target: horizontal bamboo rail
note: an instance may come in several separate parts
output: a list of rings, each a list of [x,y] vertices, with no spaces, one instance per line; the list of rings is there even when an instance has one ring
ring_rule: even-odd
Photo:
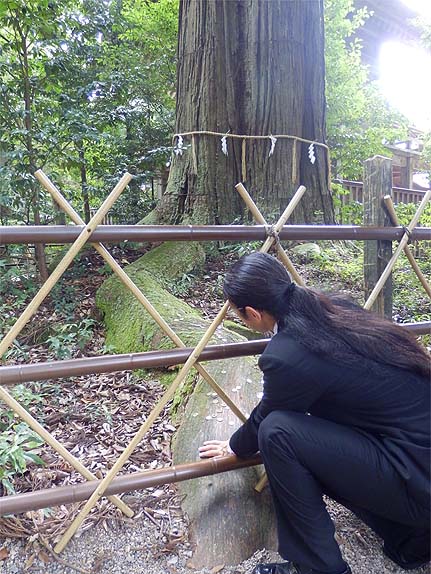
[[[110,495],[140,490],[160,485],[179,482],[195,478],[211,475],[262,464],[259,454],[247,459],[241,459],[233,455],[222,456],[186,464],[168,467],[161,469],[133,473],[118,477],[112,480],[105,493]],[[34,510],[87,500],[102,482],[100,479],[71,486],[57,487],[0,498],[0,516],[11,514],[17,514]]]
[[[92,374],[105,373],[127,370],[148,369],[158,367],[167,367],[181,364],[186,362],[194,348],[184,348],[168,350],[125,354],[109,355],[22,365],[4,366],[0,368],[0,382],[4,387],[29,382],[60,378],[75,377]],[[261,355],[270,339],[260,339],[247,342],[208,346],[202,351],[200,358],[201,362],[251,355]],[[399,324],[415,335],[425,335],[431,333],[431,321],[424,322]]]
[[[267,236],[266,226],[260,225],[215,225],[199,226],[185,225],[181,226],[129,225],[117,225],[113,226],[98,226],[91,235],[91,242],[117,243],[122,241],[143,242],[176,241],[208,241],[215,240],[222,241],[265,240]],[[386,241],[400,240],[404,233],[404,227],[367,227],[351,225],[285,225],[279,234],[280,240],[378,240]],[[13,244],[32,244],[36,243],[53,244],[73,243],[85,227],[78,225],[67,226],[0,226],[0,245]],[[418,227],[411,233],[411,240],[431,240],[431,227]]]

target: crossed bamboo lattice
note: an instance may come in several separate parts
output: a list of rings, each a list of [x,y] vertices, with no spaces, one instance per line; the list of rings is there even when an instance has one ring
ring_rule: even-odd
[[[176,390],[186,377],[190,369],[194,367],[243,423],[247,418],[207,371],[197,362],[200,354],[224,318],[229,306],[227,301],[184,365],[169,389],[165,393],[139,430],[77,516],[55,548],[56,553],[61,552],[93,507],[102,496],[112,480],[120,470],[162,410],[173,397]],[[70,264],[96,227],[100,224],[110,208],[131,179],[130,174],[125,174],[97,212],[83,230],[52,274],[0,344],[0,357],[6,351]],[[257,222],[267,226],[268,237],[260,251],[266,252],[275,244],[277,255],[299,285],[305,285],[278,241],[278,234],[306,190],[301,185],[275,226],[270,228],[243,185],[239,183],[236,188]],[[185,345],[101,243],[92,243],[93,247],[99,252],[114,272],[145,308],[160,327],[179,348]],[[89,471],[38,423],[4,388],[0,386],[0,398],[5,402],[79,472],[89,480],[95,479],[94,475]],[[402,250],[408,251],[407,243],[411,232],[416,225],[431,195],[431,190],[425,196],[399,244],[397,249],[366,303],[364,308],[370,308],[378,295]],[[43,172],[39,170],[35,175],[59,205],[70,217],[74,223],[82,225],[83,221]],[[118,498],[113,496],[108,498],[130,517],[134,512]],[[413,255],[408,258],[429,296],[431,289],[412,261]],[[265,475],[255,488],[260,491],[266,482]]]

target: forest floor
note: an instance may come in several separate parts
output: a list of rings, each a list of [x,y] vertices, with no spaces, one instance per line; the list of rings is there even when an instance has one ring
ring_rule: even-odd
[[[105,498],[101,501],[60,556],[54,555],[52,549],[83,503],[30,512],[14,517],[0,518],[0,574],[34,573],[43,574],[101,573],[196,574],[239,574],[251,572],[256,563],[277,560],[277,555],[263,548],[243,564],[227,566],[221,561],[208,570],[191,569],[192,545],[188,521],[181,509],[181,500],[174,485],[165,485],[126,495],[122,498],[136,513],[133,519],[124,518]],[[50,381],[15,387],[14,394],[45,428],[98,477],[102,477],[134,435],[164,390],[154,373],[139,376],[129,371]],[[75,323],[85,325],[86,320],[93,321],[90,335],[83,346],[73,337],[69,340],[71,357],[92,356],[108,352],[104,344],[103,325],[95,311],[94,294],[106,275],[94,271],[103,267],[97,257],[92,255],[81,260],[80,274],[71,273],[64,278],[65,292],[59,297],[63,305],[73,299]],[[328,499],[328,507],[336,525],[337,539],[354,574],[401,574],[402,570],[382,555],[378,538],[348,511]],[[202,277],[185,276],[175,287],[175,294],[201,310],[204,316],[213,317],[221,306],[221,283],[227,266],[239,255],[231,252],[221,259],[209,260]],[[170,440],[176,429],[176,423],[166,408],[122,469],[122,474],[148,468],[157,469],[171,464]],[[61,318],[59,309],[49,300],[22,335],[22,349],[10,357],[10,364],[47,361],[58,358],[59,348],[68,341],[51,337],[51,344],[38,343],[42,332],[49,332]],[[80,483],[80,475],[47,445],[37,451],[45,463],[43,467],[30,465],[24,474],[13,476],[12,483],[18,493]],[[336,284],[332,278],[300,258],[297,262],[300,273],[308,283],[318,287],[342,290],[360,300],[360,290],[358,284]],[[122,265],[134,259],[136,254],[122,254]],[[425,567],[411,572],[418,574],[430,571]]]

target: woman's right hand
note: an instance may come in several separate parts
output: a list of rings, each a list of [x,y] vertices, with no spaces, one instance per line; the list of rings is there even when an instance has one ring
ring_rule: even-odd
[[[229,441],[212,440],[208,441],[205,441],[201,447],[199,447],[199,454],[200,458],[209,458],[223,456],[230,454]]]

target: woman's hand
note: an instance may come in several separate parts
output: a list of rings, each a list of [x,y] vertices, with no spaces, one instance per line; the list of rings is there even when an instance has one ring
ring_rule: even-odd
[[[229,441],[210,440],[212,441],[205,441],[203,446],[199,447],[199,454],[200,458],[208,458],[220,456],[224,456],[230,453],[229,446]]]

